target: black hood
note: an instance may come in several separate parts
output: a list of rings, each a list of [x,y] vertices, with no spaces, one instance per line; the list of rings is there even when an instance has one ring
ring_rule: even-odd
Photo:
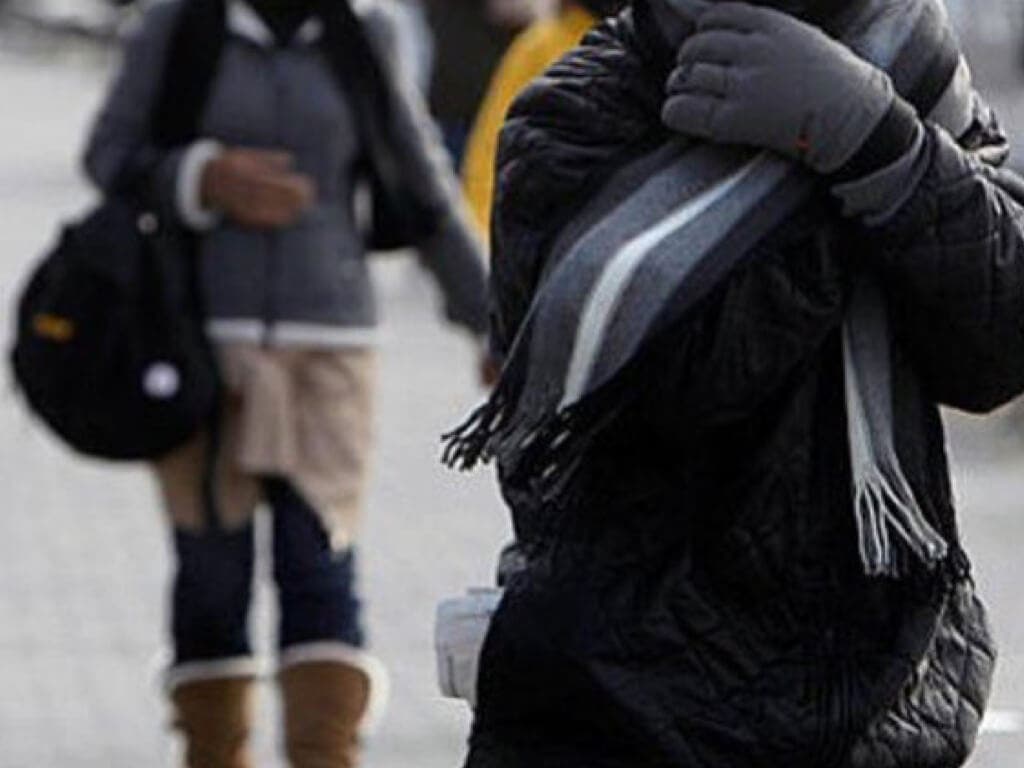
[[[298,28],[317,8],[320,4],[320,0],[246,0],[258,12],[280,41],[285,42],[289,40]]]
[[[752,5],[757,5],[771,7],[796,17],[819,24],[825,23],[846,9],[863,0],[744,0]],[[725,2],[731,2],[735,0],[682,0],[681,5],[685,7],[692,4],[696,6],[706,3]],[[644,3],[648,0],[634,0],[633,5],[639,5]],[[670,3],[672,0],[662,0],[663,3]],[[606,1],[605,5],[613,5]],[[618,3],[620,7],[625,3]]]
[[[677,3],[684,8],[691,7],[698,9],[708,3],[732,1],[728,0],[632,0],[631,5],[641,32],[653,42],[655,37],[659,39],[655,46],[667,49],[653,52],[656,57],[663,57],[668,50],[674,60],[674,52],[678,45],[693,29],[693,17],[688,18],[674,7]],[[842,12],[866,0],[748,0],[749,4],[771,7],[820,27],[832,33]]]
[[[626,0],[577,0],[578,4],[586,9],[595,16],[599,18],[604,18],[618,13],[626,4]]]
[[[791,15],[820,25],[824,25],[844,9],[854,4],[854,0],[749,0],[753,5],[762,5],[775,8]]]

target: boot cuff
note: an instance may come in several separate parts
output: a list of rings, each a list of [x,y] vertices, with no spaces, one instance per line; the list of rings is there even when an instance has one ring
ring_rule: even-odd
[[[172,693],[181,686],[197,682],[222,679],[257,679],[265,676],[265,669],[258,659],[246,656],[189,662],[172,666],[165,674],[164,685],[167,692]]]

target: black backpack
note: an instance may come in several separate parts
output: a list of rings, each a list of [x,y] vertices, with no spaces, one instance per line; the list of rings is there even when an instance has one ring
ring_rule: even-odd
[[[124,169],[123,191],[110,196],[85,219],[65,227],[56,248],[36,267],[20,300],[11,360],[15,377],[34,412],[76,451],[99,458],[118,460],[151,460],[169,453],[214,420],[218,399],[218,374],[212,352],[205,337],[196,276],[195,238],[163,222],[157,210],[147,205],[149,172],[144,168]],[[216,61],[216,50],[204,55],[184,44],[191,33],[209,23],[222,23],[223,3],[188,0],[168,53],[165,79],[150,119],[152,141],[157,148],[186,145],[194,136]]]
[[[47,256],[32,276],[20,302],[12,360],[15,375],[32,409],[70,446],[86,455],[115,460],[157,459],[184,442],[207,423],[215,410],[218,386],[216,368],[202,330],[180,238],[160,230],[159,219],[126,199],[112,198],[82,221],[66,228],[56,249]]]

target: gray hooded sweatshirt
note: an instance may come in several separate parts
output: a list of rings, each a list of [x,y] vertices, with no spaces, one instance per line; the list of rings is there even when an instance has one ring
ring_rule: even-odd
[[[313,15],[285,46],[278,43],[259,15],[243,0],[229,0],[227,7],[227,40],[200,124],[201,139],[162,158],[158,172],[158,193],[186,226],[198,232],[201,282],[211,335],[216,341],[343,347],[372,345],[377,313],[356,206],[358,182],[356,167],[361,148],[358,126],[349,98],[338,86],[319,44],[323,24]],[[404,112],[397,117],[404,135],[422,159],[424,183],[443,189],[448,211],[435,236],[421,247],[421,255],[442,286],[448,318],[477,334],[486,330],[486,293],[481,250],[464,215],[454,179],[433,128],[412,88],[399,82]],[[149,110],[161,83],[167,49],[182,0],[166,0],[148,9],[137,32],[129,40],[121,70],[98,116],[85,155],[85,169],[100,189],[112,190],[120,170],[144,144]],[[204,165],[226,146],[274,149],[292,153],[296,170],[315,180],[317,201],[293,226],[275,231],[258,231],[238,226],[200,205],[200,182]],[[392,70],[385,52],[391,21],[374,6],[361,14],[387,72]]]

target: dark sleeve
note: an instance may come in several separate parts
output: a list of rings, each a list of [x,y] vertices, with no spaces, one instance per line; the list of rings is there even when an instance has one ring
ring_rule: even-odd
[[[98,188],[107,193],[113,192],[124,175],[134,169],[155,169],[156,194],[169,210],[175,210],[175,196],[178,174],[186,149],[163,152],[156,150],[149,139],[149,119],[163,76],[164,62],[171,35],[180,7],[178,3],[161,3],[146,12],[139,27],[127,41],[122,61],[95,120],[84,152],[83,163],[87,175]]]
[[[937,128],[927,128],[925,170],[914,190],[893,217],[868,232],[871,249],[879,254],[880,269],[889,296],[894,329],[932,399],[963,410],[984,412],[1002,405],[1024,390],[1024,211],[1009,191],[1021,183],[1012,173],[985,167]]]
[[[444,220],[436,234],[420,245],[421,262],[434,277],[442,293],[446,319],[476,336],[481,337],[487,334],[488,326],[487,282],[482,253],[482,247],[471,228],[468,217],[459,213],[453,213]]]

